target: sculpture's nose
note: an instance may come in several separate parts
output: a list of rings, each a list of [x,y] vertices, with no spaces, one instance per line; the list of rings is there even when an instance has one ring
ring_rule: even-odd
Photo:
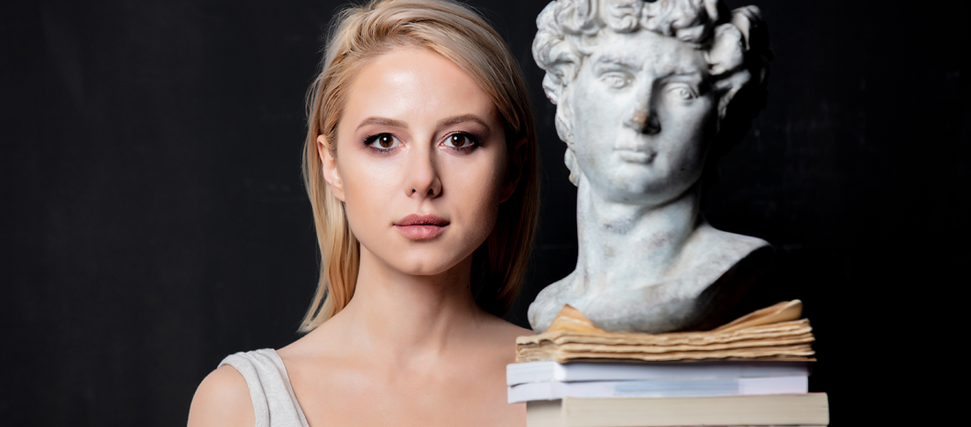
[[[654,104],[652,82],[645,82],[636,95],[634,109],[632,113],[625,119],[624,125],[640,133],[652,135],[660,132],[661,126],[657,116]]]
[[[661,129],[661,127],[656,115],[653,112],[649,105],[637,107],[635,110],[625,122],[625,126],[629,127],[641,133],[653,135],[659,133]]]

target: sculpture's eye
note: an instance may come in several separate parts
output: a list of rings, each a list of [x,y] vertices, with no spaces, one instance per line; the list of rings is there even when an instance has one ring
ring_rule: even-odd
[[[697,94],[688,86],[679,84],[674,86],[669,89],[669,92],[676,96],[678,98],[684,100],[688,100],[696,98]]]
[[[608,72],[601,76],[602,81],[606,83],[609,87],[617,89],[622,88],[627,86],[631,83],[632,77],[626,73],[618,72]]]

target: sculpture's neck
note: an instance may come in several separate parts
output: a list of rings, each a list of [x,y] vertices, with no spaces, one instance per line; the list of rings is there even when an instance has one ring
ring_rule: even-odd
[[[577,213],[579,248],[577,271],[581,275],[577,278],[585,289],[596,288],[619,282],[629,283],[631,277],[668,279],[678,262],[686,241],[704,221],[700,214],[700,193],[697,184],[666,204],[655,206],[618,203],[605,198],[594,190],[586,179],[581,179],[578,190]]]

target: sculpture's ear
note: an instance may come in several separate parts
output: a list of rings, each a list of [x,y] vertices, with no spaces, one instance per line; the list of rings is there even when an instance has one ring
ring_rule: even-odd
[[[559,104],[557,102],[554,118],[554,122],[558,137],[570,147],[572,147],[574,141],[572,129],[572,115],[570,102],[571,98],[569,89],[564,88],[560,92]]]
[[[577,78],[582,58],[573,49],[570,43],[562,41],[539,47],[539,43],[534,43],[534,54],[540,67],[546,71],[542,84],[545,94],[552,103],[557,105],[561,103],[562,94],[568,84]],[[537,42],[541,39],[537,35]]]
[[[568,83],[573,81],[576,77],[578,72],[578,59],[573,60],[565,60],[557,62],[547,69],[542,84],[545,93],[547,97],[553,104],[558,105],[563,101],[561,99]],[[564,48],[564,46],[558,46],[558,48]]]
[[[576,156],[572,148],[568,147],[564,155],[564,162],[570,172],[569,179],[572,184],[578,187],[580,179],[580,169],[577,161]]]
[[[728,76],[718,80],[715,86],[717,91],[721,94],[718,101],[718,107],[719,121],[724,118],[727,112],[727,108],[737,92],[751,80],[751,73],[745,69],[740,69],[729,74]]]
[[[557,82],[556,82],[554,77],[547,72],[542,82],[542,86],[547,97],[554,105],[558,105],[558,102],[563,86]]]
[[[569,106],[565,104],[557,106],[554,118],[554,122],[558,137],[570,147],[572,148],[574,138],[573,137],[571,119],[571,115],[569,111]]]
[[[337,199],[343,202],[344,200],[343,184],[337,166],[336,159],[331,153],[328,147],[327,141],[323,134],[317,137],[317,150],[322,166],[322,174],[330,189]]]
[[[564,157],[564,162],[570,172],[569,180],[576,186],[579,186],[580,169],[575,156],[574,149],[574,138],[572,128],[572,119],[569,90],[564,90],[561,94],[561,103],[557,105],[554,120],[555,128],[560,139],[568,145]]]

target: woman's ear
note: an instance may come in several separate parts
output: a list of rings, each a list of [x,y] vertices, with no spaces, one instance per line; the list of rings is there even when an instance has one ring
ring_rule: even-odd
[[[522,137],[517,143],[511,153],[509,164],[506,174],[506,178],[503,183],[500,192],[500,202],[504,202],[510,198],[514,193],[522,173],[522,166],[524,162],[524,148],[526,145],[526,138]]]
[[[343,184],[337,168],[336,160],[328,148],[326,138],[322,135],[318,135],[316,147],[322,166],[322,174],[330,189],[337,199],[344,202]]]

